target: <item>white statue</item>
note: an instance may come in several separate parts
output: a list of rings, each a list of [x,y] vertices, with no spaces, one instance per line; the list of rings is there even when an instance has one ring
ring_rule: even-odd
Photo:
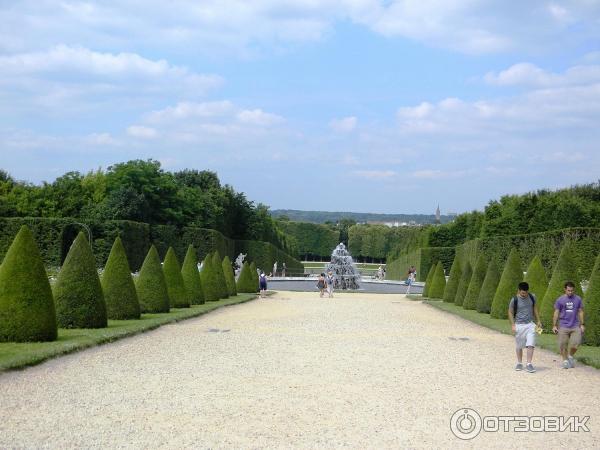
[[[276,276],[277,272],[277,262],[276,260],[273,266],[273,276]]]
[[[241,270],[241,268],[243,264],[243,262],[246,256],[246,254],[240,253],[235,260],[235,265],[237,269]]]

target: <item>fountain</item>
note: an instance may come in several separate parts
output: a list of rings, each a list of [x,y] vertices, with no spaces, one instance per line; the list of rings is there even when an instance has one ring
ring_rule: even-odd
[[[349,289],[354,290],[360,288],[360,275],[357,271],[351,256],[342,242],[333,251],[331,257],[331,262],[326,267],[326,272],[331,271],[335,279],[334,288],[344,290]]]

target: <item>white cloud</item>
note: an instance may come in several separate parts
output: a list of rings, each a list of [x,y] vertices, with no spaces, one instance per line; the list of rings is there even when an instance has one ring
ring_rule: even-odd
[[[537,87],[570,86],[600,82],[600,65],[583,65],[571,67],[562,74],[557,74],[546,71],[530,63],[518,63],[499,73],[490,72],[485,75],[484,79],[488,84],[500,86],[524,86]]]
[[[158,136],[158,132],[153,128],[144,126],[136,125],[132,125],[127,128],[127,134],[135,138],[146,139],[153,139]]]
[[[360,178],[368,179],[369,180],[388,179],[396,177],[397,173],[391,170],[358,170],[351,173]]]
[[[161,110],[153,111],[147,115],[147,120],[152,123],[161,123],[173,121],[179,121],[191,119],[199,119],[214,118],[230,116],[235,111],[235,107],[230,101],[224,100],[223,101],[201,102],[202,103],[192,102],[180,102],[174,106],[170,106]]]
[[[336,132],[341,133],[347,133],[351,132],[356,128],[358,121],[357,117],[352,116],[339,119],[335,119],[331,120],[329,124],[330,128]]]
[[[263,127],[278,124],[285,120],[280,116],[262,111],[261,109],[255,109],[253,110],[243,110],[237,113],[237,118],[241,123],[251,125],[261,126]]]

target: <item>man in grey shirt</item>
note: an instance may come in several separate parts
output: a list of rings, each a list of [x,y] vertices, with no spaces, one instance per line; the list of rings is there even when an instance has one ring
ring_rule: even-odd
[[[517,362],[515,370],[519,371],[523,369],[522,359],[523,355],[523,348],[527,347],[527,359],[526,370],[531,373],[536,371],[532,364],[532,359],[535,346],[535,331],[534,316],[538,327],[541,328],[541,323],[534,295],[529,293],[529,286],[527,282],[521,282],[518,286],[517,295],[512,298],[509,305],[508,313],[508,317],[511,323],[512,330],[515,335]]]

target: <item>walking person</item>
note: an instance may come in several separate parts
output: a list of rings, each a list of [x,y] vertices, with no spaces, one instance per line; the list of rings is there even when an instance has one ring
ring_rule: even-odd
[[[263,298],[267,297],[266,296],[267,286],[267,278],[264,272],[262,270],[259,277],[259,279],[260,297]]]
[[[541,328],[541,323],[535,297],[529,291],[529,286],[527,282],[520,282],[518,285],[517,294],[510,300],[508,311],[508,317],[511,323],[511,329],[515,336],[517,363],[515,367],[517,371],[523,370],[523,348],[527,349],[527,357],[526,371],[532,373],[536,371],[532,364],[532,360],[535,346],[536,336],[536,326],[534,323],[534,317],[538,327]]]
[[[325,275],[324,273],[321,273],[318,279],[317,284],[317,288],[319,289],[321,299],[324,295],[324,291],[326,286]]]
[[[561,355],[563,359],[562,367],[565,369],[574,368],[574,356],[578,348],[582,341],[582,335],[584,331],[584,311],[582,298],[575,294],[575,286],[573,282],[567,281],[564,285],[564,294],[556,300],[554,307],[553,322],[553,332],[558,335],[558,343]],[[557,320],[560,325],[557,327]]]
[[[406,292],[406,294],[410,294],[410,289],[412,285],[416,279],[416,270],[413,265],[409,271],[407,280],[406,284],[408,285]]]
[[[329,271],[326,278],[327,291],[328,295],[329,298],[333,298],[334,285],[335,281],[334,277],[333,276],[332,271]]]

